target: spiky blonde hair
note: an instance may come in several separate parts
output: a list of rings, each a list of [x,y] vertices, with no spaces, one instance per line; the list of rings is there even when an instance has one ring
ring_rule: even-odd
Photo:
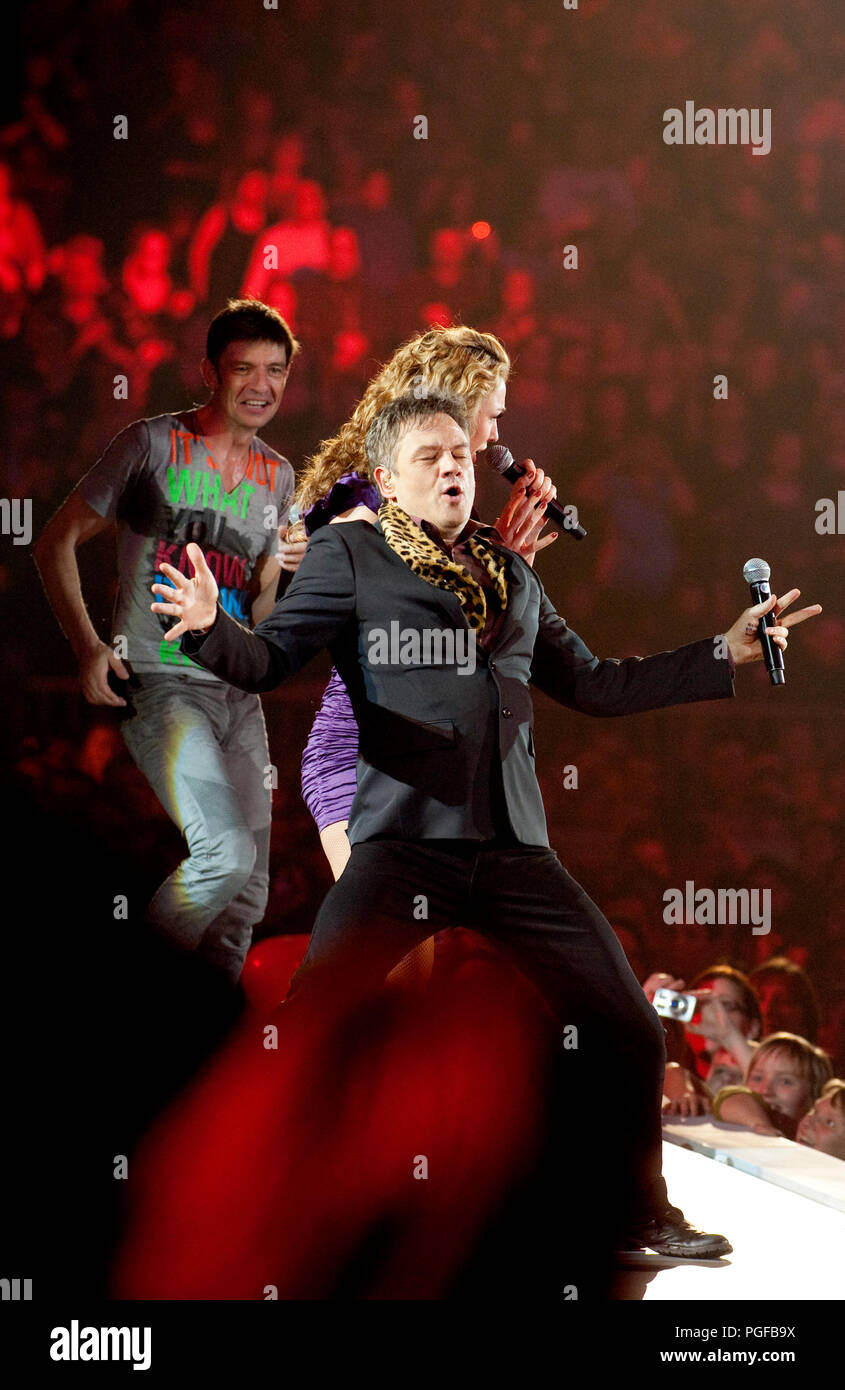
[[[406,341],[370,382],[350,418],[332,438],[322,442],[319,451],[310,458],[299,480],[296,501],[301,513],[326,494],[343,474],[353,472],[369,477],[364,442],[370,424],[381,408],[396,397],[409,393],[455,395],[462,401],[471,423],[481,401],[506,380],[510,371],[510,360],[502,343],[494,335],[460,325],[433,328]]]

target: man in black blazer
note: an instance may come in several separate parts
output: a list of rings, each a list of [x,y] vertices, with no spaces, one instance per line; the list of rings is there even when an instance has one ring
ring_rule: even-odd
[[[358,787],[349,822],[351,861],[321,906],[295,989],[342,970],[345,981],[381,978],[419,941],[446,926],[463,925],[483,932],[535,983],[559,1018],[568,1023],[577,1001],[586,1009],[586,1048],[613,1060],[616,1129],[627,1142],[617,1170],[628,1230],[638,1243],[672,1255],[711,1259],[731,1251],[725,1237],[696,1231],[669,1202],[661,1172],[661,1105],[665,1045],[661,1022],[639,986],[610,925],[550,849],[534,763],[530,682],[568,708],[599,716],[619,715],[733,695],[735,666],[762,658],[756,622],[771,607],[778,615],[798,593],[746,610],[727,633],[645,658],[600,661],[554,611],[533,568],[503,545],[496,532],[469,520],[476,486],[463,407],[449,398],[407,396],[390,403],[377,415],[366,438],[369,467],[384,499],[375,527],[364,521],[324,527],[313,537],[295,578],[269,617],[250,632],[225,613],[199,547],[188,548],[196,572],[191,579],[163,565],[176,589],[155,584],[153,610],[177,618],[167,640],[181,639],[183,652],[240,690],[272,690],[327,646],[350,694],[360,730]],[[813,605],[770,630],[785,649],[788,626],[821,610]]]

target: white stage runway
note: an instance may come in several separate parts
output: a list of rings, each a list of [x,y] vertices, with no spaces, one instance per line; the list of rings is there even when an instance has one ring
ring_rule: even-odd
[[[667,1260],[657,1256],[644,1255],[641,1268],[619,1271],[612,1296],[621,1300],[842,1300],[845,1296],[845,1212],[671,1143],[664,1141],[664,1170],[670,1198],[697,1227],[727,1235],[734,1253],[722,1261],[710,1264]]]

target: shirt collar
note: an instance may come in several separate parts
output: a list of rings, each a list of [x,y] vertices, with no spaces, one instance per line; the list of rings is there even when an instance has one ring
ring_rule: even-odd
[[[447,552],[464,543],[471,537],[478,534],[482,537],[487,536],[494,540],[502,541],[495,529],[486,525],[477,519],[470,518],[461,532],[452,543],[447,543],[432,524],[418,517],[410,518],[419,526],[430,539]]]

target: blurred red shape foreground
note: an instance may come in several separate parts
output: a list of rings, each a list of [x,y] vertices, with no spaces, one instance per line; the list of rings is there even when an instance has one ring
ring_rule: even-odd
[[[446,1295],[484,1229],[535,1159],[543,1130],[543,1089],[552,1025],[538,994],[500,958],[489,952],[456,964],[417,995],[383,989],[351,1002],[343,981],[317,994],[304,989],[285,1005],[249,1014],[224,1049],[153,1127],[130,1160],[126,1232],[113,1272],[112,1296],[135,1299],[213,1299],[438,1298]]]

